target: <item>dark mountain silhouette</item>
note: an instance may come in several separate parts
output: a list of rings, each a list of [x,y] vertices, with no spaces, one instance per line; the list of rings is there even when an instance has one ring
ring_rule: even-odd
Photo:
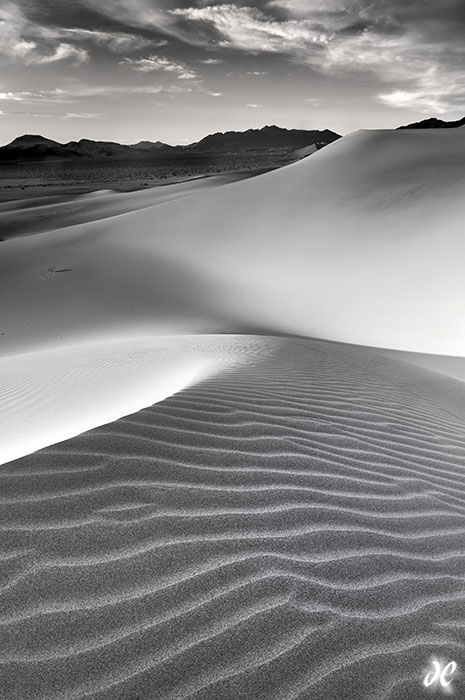
[[[456,121],[445,121],[435,118],[431,118],[415,123],[404,126],[399,127],[399,129],[414,129],[453,128],[457,128],[465,126],[465,117],[461,119]]]
[[[0,160],[15,161],[32,160],[40,160],[58,158],[88,157],[92,158],[111,157],[133,157],[135,152],[131,147],[112,142],[103,142],[84,139],[63,144],[57,142],[38,135],[25,135],[17,138],[9,144],[0,149]]]
[[[0,161],[26,162],[43,160],[68,158],[70,156],[78,156],[79,154],[67,146],[43,137],[39,135],[25,135],[15,139],[9,144],[0,149]]]
[[[70,142],[64,145],[65,147],[76,152],[80,155],[88,157],[100,157],[105,156],[110,157],[127,156],[132,154],[132,150],[130,146],[123,145],[114,142],[94,141],[86,139],[83,139],[78,142]]]
[[[187,149],[198,152],[219,151],[227,151],[239,149],[276,148],[290,148],[295,149],[314,144],[326,145],[341,137],[337,134],[329,130],[319,131],[298,130],[294,129],[290,130],[274,126],[266,126],[261,129],[250,129],[244,132],[229,131],[224,133],[220,132],[207,136],[200,141],[190,145]]]
[[[162,149],[171,150],[173,147],[160,141],[153,142],[149,141],[141,141],[137,143],[130,145],[130,148],[138,150],[160,150]]]
[[[0,148],[0,162],[23,162],[75,158],[86,158],[94,159],[111,158],[146,159],[151,157],[174,156],[187,156],[199,154],[207,154],[218,155],[223,153],[280,149],[286,149],[290,152],[314,144],[318,149],[341,137],[330,130],[316,131],[285,129],[275,126],[266,126],[261,129],[252,129],[242,132],[215,133],[204,138],[200,141],[186,146],[170,146],[161,142],[142,141],[132,145],[124,145],[113,142],[96,141],[85,139],[64,144],[36,135],[25,135],[17,138],[9,144]]]
[[[23,149],[30,148],[36,146],[59,147],[63,145],[59,143],[50,139],[48,139],[40,135],[34,135],[28,134],[19,137],[13,140],[7,147],[14,148],[19,148]]]

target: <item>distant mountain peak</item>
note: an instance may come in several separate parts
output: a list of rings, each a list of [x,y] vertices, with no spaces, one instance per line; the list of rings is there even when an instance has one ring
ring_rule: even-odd
[[[147,150],[165,148],[171,148],[169,145],[159,141],[154,142],[146,140],[143,140],[129,146],[131,149]]]
[[[445,121],[434,117],[418,122],[414,123],[404,126],[399,127],[400,130],[405,129],[414,129],[455,128],[459,128],[465,125],[465,117],[459,120],[453,121]]]
[[[12,147],[28,147],[38,145],[62,145],[55,141],[47,138],[37,134],[26,134],[16,138],[8,145]]]
[[[205,137],[198,142],[186,147],[191,150],[198,151],[237,149],[272,148],[289,148],[293,150],[316,143],[327,144],[341,137],[334,132],[327,130],[318,130],[288,129],[272,125],[267,125],[259,129],[249,129],[243,132],[237,131],[218,132]]]

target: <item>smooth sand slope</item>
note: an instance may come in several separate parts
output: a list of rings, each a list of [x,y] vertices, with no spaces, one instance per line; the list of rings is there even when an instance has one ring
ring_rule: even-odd
[[[318,341],[224,336],[218,353],[248,355],[248,365],[224,372],[132,416],[1,467],[0,473],[1,581],[0,635],[2,692],[7,700],[185,700],[424,699],[432,697],[421,686],[430,658],[465,659],[465,393],[462,383],[380,357],[373,352]],[[455,697],[464,697],[464,675],[454,680]]]
[[[41,233],[60,228],[117,216],[121,214],[150,207],[194,194],[204,189],[214,187],[254,176],[254,172],[237,171],[210,177],[193,178],[182,182],[124,193],[111,190],[101,190],[91,193],[74,195],[66,194],[66,188],[63,194],[35,197],[0,203],[0,228],[2,240]]]
[[[43,218],[32,201],[12,218],[27,236],[0,243],[0,464],[0,697],[9,700],[382,700],[415,700],[430,697],[421,684],[432,658],[456,660],[461,668],[453,683],[457,698],[465,695],[465,383],[417,366],[422,364],[460,377],[465,353],[463,252],[465,130],[358,132],[288,167],[245,181],[188,191],[142,192],[130,196],[101,194],[73,213],[69,203],[51,202]],[[408,362],[392,359],[392,349],[403,352]]]
[[[296,163],[261,176],[127,214],[2,244],[0,312],[7,346],[17,341],[22,348],[29,338],[71,337],[77,328],[100,326],[103,318],[107,327],[147,324],[158,333],[162,318],[169,318],[168,326],[187,333],[186,320],[208,332],[229,332],[244,329],[322,337],[338,341],[412,351],[465,356],[465,332],[457,327],[465,296],[463,220],[465,216],[465,130],[416,131],[357,132]],[[27,305],[31,322],[18,324]],[[69,269],[68,274],[56,274],[59,269]]]

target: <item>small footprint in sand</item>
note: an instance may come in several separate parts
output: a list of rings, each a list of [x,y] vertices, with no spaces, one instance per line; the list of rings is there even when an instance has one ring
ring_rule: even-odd
[[[53,281],[57,275],[68,272],[72,272],[73,268],[47,268],[43,274],[42,277],[48,281]]]

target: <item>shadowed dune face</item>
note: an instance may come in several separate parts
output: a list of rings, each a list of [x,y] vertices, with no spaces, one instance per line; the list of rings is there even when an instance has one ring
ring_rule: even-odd
[[[245,365],[208,379],[132,416],[1,467],[0,523],[2,572],[0,628],[2,691],[9,700],[119,699],[159,697],[168,700],[309,700],[313,698],[414,700],[431,697],[421,685],[431,655],[460,660],[465,650],[465,531],[464,522],[465,396],[462,384],[383,358],[366,350],[315,341],[267,339],[268,353],[256,355],[256,338],[233,339],[249,358]],[[465,691],[462,675],[453,683],[457,698]]]

